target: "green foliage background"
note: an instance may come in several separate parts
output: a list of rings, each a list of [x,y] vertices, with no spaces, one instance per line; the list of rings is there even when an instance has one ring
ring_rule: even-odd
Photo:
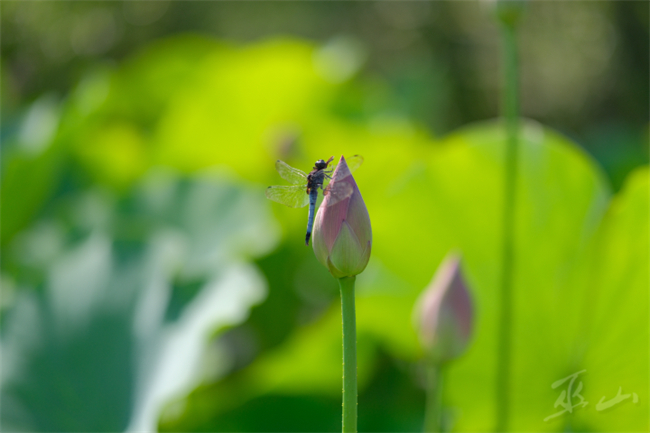
[[[421,79],[439,96],[460,79],[416,77],[409,92],[371,68],[359,72],[364,54],[355,38],[336,38],[325,44],[294,36],[275,36],[245,43],[193,33],[160,38],[114,62],[92,61],[62,96],[44,91],[17,99],[16,75],[3,76],[2,179],[2,428],[6,431],[335,431],[340,429],[341,352],[340,310],[336,283],[302,244],[306,213],[266,202],[264,188],[279,181],[272,162],[279,158],[307,170],[314,160],[332,155],[363,154],[366,162],[355,176],[373,223],[373,253],[367,270],[358,278],[359,426],[362,431],[420,431],[424,405],[422,355],[412,323],[413,305],[446,253],[461,250],[477,313],[475,334],[468,353],[449,368],[444,396],[447,426],[454,431],[490,431],[494,424],[497,303],[504,134],[499,120],[478,121],[436,136],[418,114]],[[649,427],[650,185],[645,151],[621,146],[615,158],[603,157],[596,145],[587,151],[561,133],[532,120],[524,120],[522,130],[516,219],[512,430],[517,431],[647,431]],[[590,404],[545,423],[561,391],[550,384],[583,369],[581,394]],[[595,410],[599,400],[613,398],[619,389],[638,396],[603,412]],[[15,68],[16,41],[5,42],[3,29],[3,64]],[[3,6],[3,18],[20,16],[17,6]],[[638,134],[646,124],[614,137]],[[439,115],[445,118],[445,99],[441,97]],[[588,124],[586,136],[599,128]]]

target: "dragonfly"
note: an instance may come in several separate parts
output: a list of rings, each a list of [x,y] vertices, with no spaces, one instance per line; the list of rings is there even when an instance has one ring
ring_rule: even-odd
[[[350,196],[353,191],[349,183],[343,182],[329,183],[324,189],[324,185],[331,177],[334,167],[329,167],[334,157],[332,156],[326,161],[322,159],[316,161],[312,170],[308,173],[293,167],[280,160],[276,161],[275,167],[282,178],[293,185],[283,186],[269,186],[266,191],[266,198],[292,208],[300,208],[309,205],[309,209],[307,229],[305,240],[305,245],[309,245],[313,227],[315,209],[318,198],[318,189],[322,189],[323,195],[329,197],[326,205],[331,206]],[[363,163],[363,157],[355,155],[346,160],[351,173]]]

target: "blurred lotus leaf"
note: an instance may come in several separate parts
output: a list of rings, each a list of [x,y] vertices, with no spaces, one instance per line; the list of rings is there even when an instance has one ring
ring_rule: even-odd
[[[224,179],[222,175],[206,175],[185,180],[169,172],[153,172],[136,186],[131,196],[105,207],[113,221],[97,217],[88,234],[72,241],[66,232],[60,250],[45,268],[46,275],[39,291],[21,289],[12,309],[3,321],[2,428],[14,431],[120,431],[128,428],[153,431],[161,404],[171,396],[189,389],[207,374],[219,374],[219,363],[205,368],[201,363],[209,336],[217,330],[244,322],[251,307],[266,297],[266,282],[248,260],[269,251],[277,242],[277,227],[272,221],[262,195]],[[71,216],[92,223],[88,210],[97,211],[103,199],[98,191],[81,194],[68,210]],[[44,245],[44,236],[41,230],[21,238],[24,251]]]

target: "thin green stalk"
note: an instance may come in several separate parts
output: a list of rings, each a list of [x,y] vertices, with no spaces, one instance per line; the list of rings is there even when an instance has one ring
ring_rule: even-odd
[[[442,406],[443,374],[443,366],[439,364],[429,363],[427,370],[427,397],[425,415],[424,432],[430,433],[433,432],[442,432]]]
[[[342,312],[343,348],[343,406],[342,429],[344,433],[350,432],[357,433],[357,369],[356,336],[355,299],[354,285],[356,277],[352,276],[339,279],[341,292]]]
[[[502,23],[501,28],[502,33],[504,82],[503,87],[503,112],[506,124],[507,140],[505,159],[505,173],[502,230],[502,260],[500,294],[500,302],[501,308],[498,332],[498,351],[496,379],[496,432],[507,432],[510,409],[511,363],[512,317],[513,291],[514,233],[517,162],[518,132],[518,70],[516,37],[514,24]]]

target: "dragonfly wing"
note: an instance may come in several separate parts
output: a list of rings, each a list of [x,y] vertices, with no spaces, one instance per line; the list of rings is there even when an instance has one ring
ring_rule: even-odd
[[[306,192],[306,186],[292,185],[294,186],[271,186],[267,188],[266,193],[267,198],[278,203],[294,208],[300,208],[309,204],[309,196]]]
[[[335,183],[330,183],[324,190],[324,195],[327,196],[327,206],[333,205],[351,196],[353,192],[352,186],[347,182],[337,182]]]
[[[281,160],[277,160],[275,165],[276,169],[282,178],[289,182],[293,184],[298,184],[307,185],[307,174],[300,170],[290,166]]]
[[[360,155],[355,155],[346,159],[347,164],[351,172],[354,173],[362,164],[364,160],[364,158]]]

